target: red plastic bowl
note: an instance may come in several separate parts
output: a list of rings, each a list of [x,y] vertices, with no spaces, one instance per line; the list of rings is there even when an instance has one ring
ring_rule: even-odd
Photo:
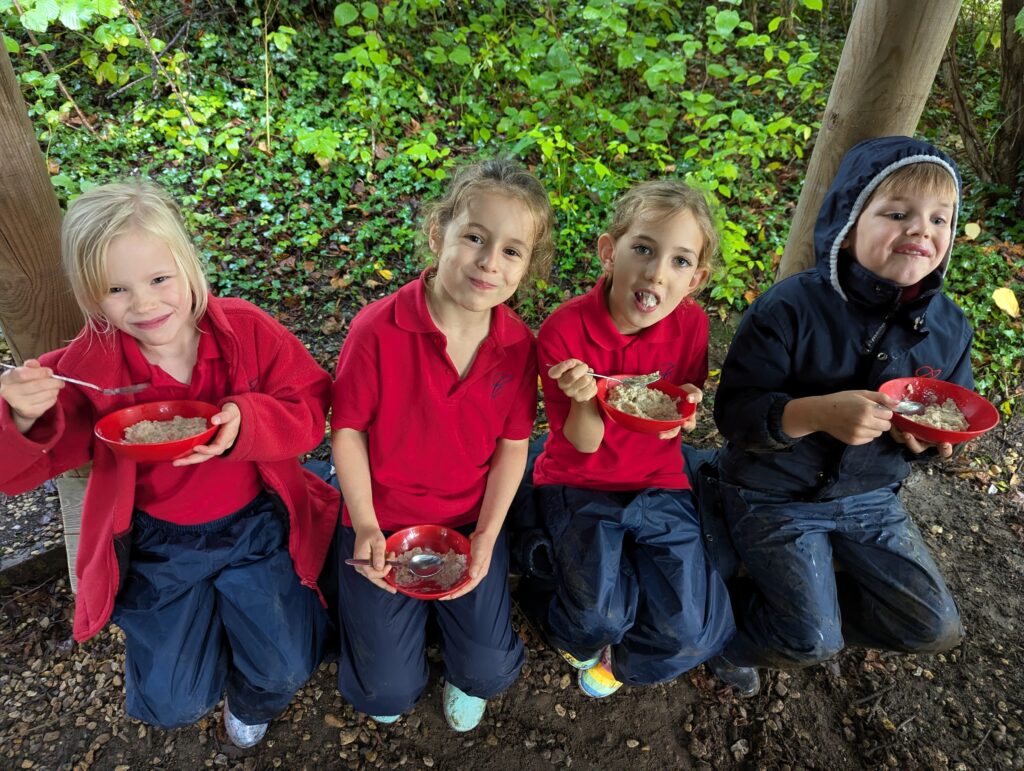
[[[461,578],[455,583],[444,590],[431,578],[424,578],[413,583],[400,586],[394,581],[395,569],[387,573],[384,580],[403,594],[419,599],[434,600],[443,598],[455,592],[470,581],[468,568],[470,563],[470,540],[458,531],[448,527],[436,525],[418,525],[399,530],[388,537],[386,541],[386,550],[399,556],[407,551],[417,547],[444,554],[450,549],[459,554],[467,556],[467,569]]]
[[[662,392],[674,398],[679,397],[678,407],[680,416],[678,420],[653,420],[643,418],[620,411],[607,403],[608,387],[618,384],[605,379],[597,379],[597,400],[601,407],[611,420],[628,429],[640,433],[655,434],[670,430],[683,425],[696,411],[698,405],[685,401],[688,393],[685,389],[662,379],[652,383],[648,387]],[[624,379],[633,375],[615,374],[615,378]]]
[[[924,441],[934,443],[946,442],[955,444],[977,437],[994,428],[999,422],[998,410],[983,397],[973,391],[947,381],[918,377],[908,377],[889,381],[881,385],[877,390],[895,400],[908,399],[929,405],[952,399],[968,421],[969,429],[964,431],[944,430],[913,421],[906,416],[894,413],[891,422],[902,431]]]
[[[131,443],[124,440],[124,432],[126,428],[144,420],[170,420],[177,416],[187,418],[202,417],[208,421],[221,410],[216,405],[201,401],[187,400],[170,400],[134,405],[108,414],[99,420],[94,427],[94,434],[111,448],[114,453],[133,460],[146,462],[171,461],[189,454],[194,447],[205,444],[213,437],[219,427],[210,425],[204,432],[175,441],[144,444]]]

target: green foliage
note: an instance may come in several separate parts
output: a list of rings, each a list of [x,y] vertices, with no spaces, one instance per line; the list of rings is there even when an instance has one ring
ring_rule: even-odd
[[[0,0],[3,35],[62,200],[110,177],[135,172],[157,177],[183,201],[218,291],[274,303],[279,310],[325,314],[398,287],[424,264],[416,232],[418,203],[438,192],[454,167],[476,157],[513,156],[534,169],[548,189],[558,218],[558,251],[550,280],[521,290],[519,310],[535,326],[564,299],[588,288],[599,273],[594,248],[617,194],[637,181],[657,176],[679,177],[706,191],[716,207],[723,232],[719,266],[701,300],[718,314],[743,308],[772,281],[844,33],[817,0],[790,3],[792,14],[752,20],[742,0],[687,4],[662,0],[584,0],[540,6],[506,1],[456,4],[433,0],[308,4],[303,2],[198,4],[153,0],[134,3],[144,40],[117,0],[18,0]],[[966,49],[973,62],[988,63],[996,44],[982,0],[976,0]],[[979,361],[994,372],[1007,365],[1010,335],[993,332],[979,338]],[[995,115],[996,80],[982,67],[974,79],[978,109]],[[1021,234],[1010,202],[1002,215],[985,212],[987,226],[1002,239]],[[42,56],[46,56],[97,134],[86,133]],[[980,302],[971,319],[1008,326]],[[950,125],[941,105],[935,105],[928,121],[938,127]],[[971,303],[975,290],[956,288],[963,302]]]

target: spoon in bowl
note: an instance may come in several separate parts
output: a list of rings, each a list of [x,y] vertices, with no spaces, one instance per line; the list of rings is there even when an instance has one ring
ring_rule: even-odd
[[[407,568],[418,577],[425,578],[435,575],[442,569],[444,561],[442,556],[435,554],[423,554],[415,554],[407,559],[386,559],[384,563],[397,568]],[[349,558],[345,560],[345,564],[357,566],[372,566],[372,561],[368,559]]]
[[[902,415],[908,416],[919,415],[924,413],[926,409],[925,405],[919,402],[904,399],[900,401],[892,409],[892,411]]]

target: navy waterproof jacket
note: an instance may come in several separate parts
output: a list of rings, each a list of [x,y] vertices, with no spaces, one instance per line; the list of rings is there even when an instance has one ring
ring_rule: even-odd
[[[888,379],[911,376],[933,377],[973,388],[970,355],[972,332],[962,311],[941,290],[950,255],[922,281],[920,294],[901,304],[902,288],[862,268],[841,245],[874,190],[883,179],[905,165],[924,162],[940,164],[955,178],[959,200],[960,179],[952,160],[928,144],[905,137],[888,137],[863,141],[847,152],[821,208],[815,228],[816,267],[781,280],[755,301],[743,317],[724,364],[714,409],[715,422],[726,441],[720,461],[720,477],[727,483],[802,500],[827,500],[876,489],[903,480],[909,473],[908,461],[916,456],[886,434],[865,445],[850,446],[820,431],[795,440],[781,431],[782,410],[790,399],[860,389],[875,390]],[[956,213],[950,226],[956,228]]]

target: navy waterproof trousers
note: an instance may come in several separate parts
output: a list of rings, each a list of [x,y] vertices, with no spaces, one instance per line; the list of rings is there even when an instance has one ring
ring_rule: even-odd
[[[722,483],[723,502],[732,540],[753,581],[754,591],[745,597],[734,596],[738,632],[724,654],[735,665],[795,668],[826,660],[848,645],[908,652],[938,652],[955,646],[964,636],[957,608],[921,535],[897,497],[898,485],[830,501],[804,502]],[[842,568],[838,585],[833,560]]]
[[[726,586],[707,556],[698,517],[690,491],[651,489],[627,492],[611,492],[552,485],[537,488],[536,497],[552,541],[557,584],[546,621],[551,642],[581,660],[594,657],[607,645],[612,645],[612,670],[618,680],[638,686],[670,680],[719,653],[735,630]]]
[[[511,627],[511,602],[508,586],[508,552],[504,531],[494,546],[488,574],[473,591],[454,600],[420,600],[405,595],[385,592],[351,568],[341,564],[338,569],[338,602],[341,634],[338,676],[338,691],[356,709],[370,715],[398,715],[410,710],[426,688],[429,674],[426,653],[428,623],[432,614],[440,631],[444,679],[468,694],[485,699],[498,695],[514,682],[524,662],[523,643]],[[338,563],[353,556],[356,535],[351,527],[339,526],[336,545]],[[472,528],[459,528],[467,534]]]
[[[126,709],[130,716],[166,729],[192,724],[213,708],[226,691],[233,712],[242,722],[253,725],[269,721],[281,713],[320,662],[328,618],[315,591],[301,585],[288,552],[287,514],[263,493],[244,509],[212,522],[194,526],[180,526],[151,517],[140,511],[134,512],[130,560],[124,585],[116,598],[113,619],[125,632]]]

